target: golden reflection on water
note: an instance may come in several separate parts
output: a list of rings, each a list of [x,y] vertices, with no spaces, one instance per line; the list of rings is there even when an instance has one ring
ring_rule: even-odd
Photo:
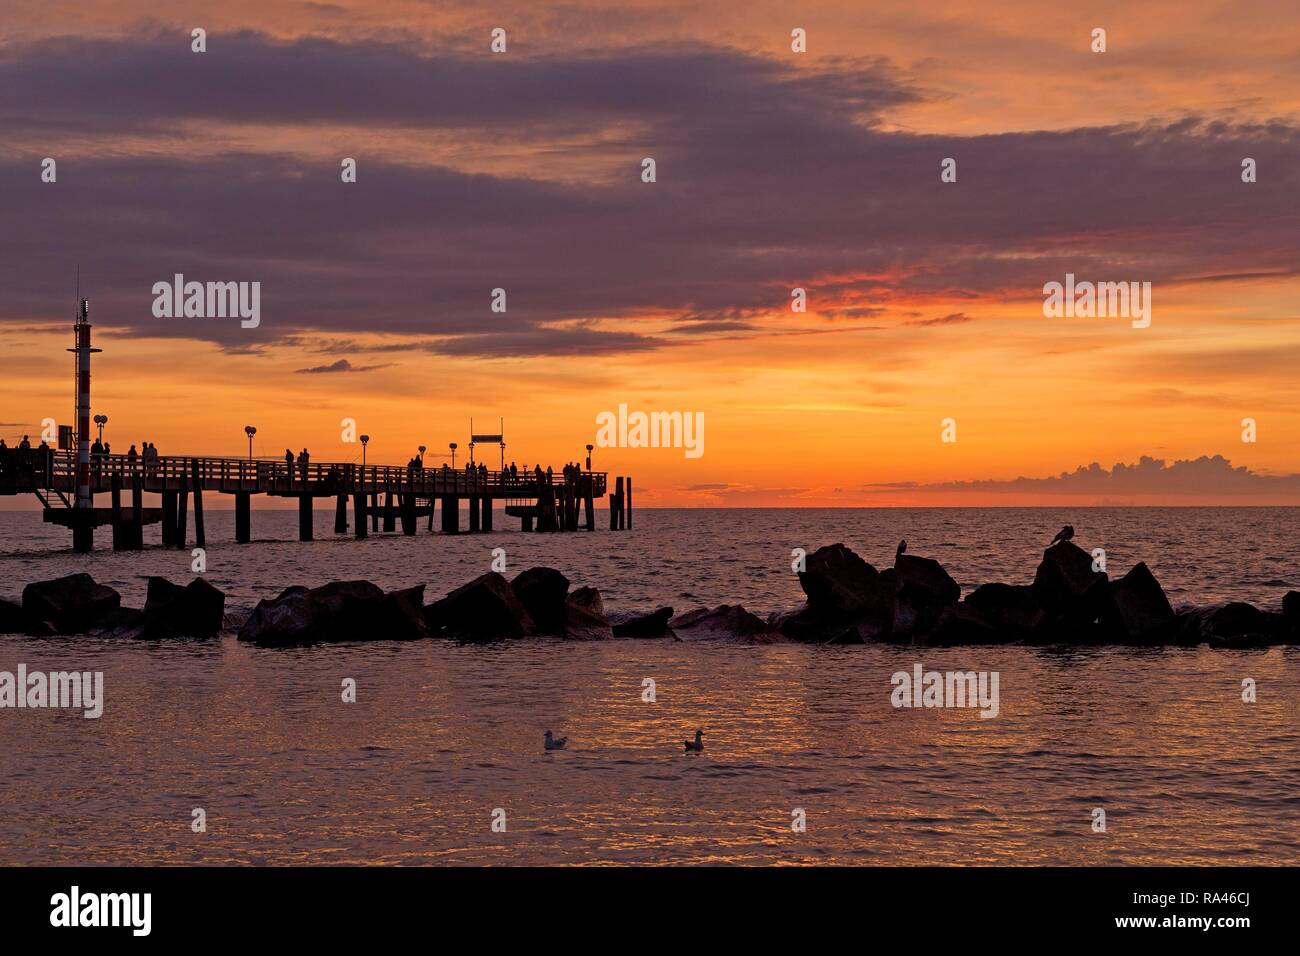
[[[0,754],[0,862],[6,863],[791,864],[974,864],[1295,863],[1300,830],[1293,807],[1300,771],[1295,699],[1300,649],[1254,651],[746,647],[645,641],[584,644],[525,642],[476,648],[438,641],[269,651],[232,641],[150,646],[3,637],[0,667],[22,659],[31,669],[102,669],[109,700],[97,722],[54,711],[5,711],[8,744]],[[985,721],[973,710],[892,708],[890,675],[919,661],[933,670],[998,670],[1001,714]],[[547,754],[540,739],[547,728],[569,738],[568,750]],[[681,742],[704,728],[706,752],[687,756]],[[1242,677],[1258,681],[1258,703],[1241,702]],[[192,808],[206,808],[208,832],[190,832]],[[357,703],[339,699],[344,678],[357,680]],[[1092,832],[1092,810],[1106,810],[1107,832]],[[806,811],[807,832],[790,829],[795,808]],[[490,830],[495,808],[506,811],[506,832]],[[655,702],[643,701],[645,680],[655,681]]]

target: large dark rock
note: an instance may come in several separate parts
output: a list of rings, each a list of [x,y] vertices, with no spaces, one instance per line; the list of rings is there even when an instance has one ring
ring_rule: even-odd
[[[158,576],[150,576],[147,582],[145,612],[157,612],[184,594],[185,586],[174,583],[165,578]]]
[[[378,618],[371,632],[376,639],[408,640],[426,637],[429,633],[425,618],[423,604],[424,584],[403,589],[387,592],[380,603]]]
[[[1112,612],[1102,623],[1111,639],[1121,643],[1160,644],[1174,642],[1177,619],[1163,590],[1145,563],[1140,561],[1123,577],[1113,583],[1110,590]]]
[[[1283,617],[1287,627],[1292,633],[1300,635],[1300,591],[1288,591],[1283,599],[1282,606]]]
[[[0,599],[0,633],[22,633],[28,631],[28,619],[20,604]]]
[[[535,633],[535,624],[506,579],[499,572],[489,572],[450,592],[445,598],[425,607],[425,617],[432,629],[443,629],[455,636],[476,640],[487,640],[524,637]]]
[[[1046,618],[1046,614],[1033,588],[1027,585],[1010,585],[1002,583],[989,583],[981,585],[965,598],[962,604],[1001,636],[1001,643],[1029,639],[1040,630]]]
[[[963,603],[944,609],[935,627],[924,636],[924,643],[928,646],[952,646],[994,644],[1004,644],[1016,639],[1011,630],[994,626],[981,614],[968,604]]]
[[[238,633],[238,640],[272,646],[284,646],[313,643],[319,639],[324,629],[321,606],[312,600],[306,588],[288,589],[275,598],[260,601]]]
[[[1201,636],[1212,645],[1241,647],[1260,646],[1273,643],[1282,637],[1282,615],[1271,615],[1245,602],[1231,602],[1222,606],[1203,611],[1201,615]]]
[[[275,598],[261,601],[240,629],[238,636],[240,640],[271,646],[285,646],[334,641],[405,639],[425,636],[422,586],[385,594],[378,586],[366,581],[331,582],[311,590],[298,586],[288,587]]]
[[[325,632],[321,637],[325,640],[354,640],[366,637],[380,637],[372,633],[382,614],[382,607],[385,597],[383,590],[371,582],[363,580],[331,582],[309,590],[309,596],[314,604],[319,605],[323,618],[322,627]]]
[[[895,572],[891,569],[880,572],[841,543],[820,548],[807,557],[805,569],[799,573],[800,584],[807,596],[805,607],[773,617],[770,627],[791,640],[821,643],[887,639],[893,626],[894,596],[898,586]]]
[[[960,598],[960,587],[937,560],[904,553],[896,556],[894,568],[900,588],[910,588],[932,594],[934,603],[944,606],[954,606]]]
[[[947,611],[956,607],[961,589],[936,560],[907,554],[898,554],[894,568],[880,573],[880,586],[887,594],[892,588],[892,618],[887,639],[895,643],[925,643]]]
[[[146,639],[160,639],[184,637],[206,638],[216,636],[223,627],[225,594],[200,577],[196,577],[183,587],[172,583],[160,577],[151,577],[148,582],[147,595],[139,636]]]
[[[842,543],[823,547],[806,557],[806,570],[799,572],[799,581],[807,597],[807,604],[810,609],[829,618],[853,619],[878,613],[887,608],[891,597],[890,589],[882,586],[880,572]]]
[[[1032,587],[1047,616],[1035,639],[1044,642],[1060,642],[1078,644],[1104,644],[1112,638],[1102,622],[1115,620],[1116,613],[1106,572],[1093,571],[1093,557],[1070,541],[1060,541],[1045,550],[1043,559],[1038,567]]]
[[[56,579],[27,585],[22,595],[22,609],[30,623],[48,622],[58,633],[71,634],[83,632],[104,622],[108,616],[120,606],[120,595],[113,589],[96,583],[89,574],[79,573]]]
[[[631,638],[663,638],[676,639],[676,635],[669,624],[674,612],[672,607],[662,607],[650,612],[614,612],[607,615],[611,623],[613,636]]]
[[[715,608],[700,608],[672,618],[670,624],[679,635],[692,639],[705,639],[728,640],[754,644],[780,643],[785,640],[784,635],[739,605],[721,605]]]
[[[1090,598],[1101,593],[1107,579],[1105,572],[1093,571],[1093,557],[1070,541],[1061,541],[1047,548],[1037,569],[1033,585],[1035,593],[1045,610],[1052,614],[1072,613],[1088,605]]]
[[[611,639],[613,635],[612,627],[604,615],[603,600],[598,589],[583,586],[567,597],[564,635],[568,638],[578,640],[598,640]]]
[[[532,619],[539,633],[560,634],[564,632],[567,614],[566,604],[570,583],[566,576],[553,568],[538,566],[521,571],[511,583],[511,588]]]

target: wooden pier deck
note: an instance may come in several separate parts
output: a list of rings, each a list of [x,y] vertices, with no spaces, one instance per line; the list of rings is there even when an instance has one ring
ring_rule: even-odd
[[[474,468],[424,467],[317,462],[199,456],[162,456],[148,460],[120,455],[95,455],[90,464],[90,494],[110,494],[111,507],[75,508],[77,466],[73,452],[9,448],[0,450],[0,495],[34,494],[42,503],[45,521],[73,528],[75,549],[90,550],[94,527],[112,526],[114,549],[129,550],[143,547],[143,526],[161,523],[163,545],[186,547],[187,513],[192,510],[194,545],[204,547],[203,494],[234,495],[236,542],[251,542],[251,499],[253,495],[298,499],[300,541],[313,540],[313,500],[334,498],[336,535],[349,531],[348,504],[352,506],[351,529],[358,539],[380,529],[414,535],[421,517],[432,532],[436,510],[440,507],[443,533],[460,533],[461,500],[468,504],[468,532],[492,532],[494,502],[503,502],[505,515],[520,518],[522,531],[595,531],[595,500],[608,495],[611,530],[631,528],[631,479],[618,476],[610,493],[607,472],[576,471],[569,474],[532,471],[518,474]],[[160,507],[144,507],[144,494],[158,495]]]

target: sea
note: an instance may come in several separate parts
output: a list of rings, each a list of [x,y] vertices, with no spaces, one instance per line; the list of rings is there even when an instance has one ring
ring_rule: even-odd
[[[1295,864],[1300,861],[1300,646],[1261,649],[748,645],[666,640],[453,642],[369,640],[293,649],[250,648],[229,632],[216,640],[163,642],[0,635],[0,670],[103,672],[105,702],[98,720],[73,710],[0,708],[0,864],[800,865]],[[793,566],[801,550],[842,542],[879,567],[891,563],[897,542],[943,563],[965,591],[987,581],[1028,583],[1051,537],[1067,523],[1084,549],[1102,548],[1112,577],[1145,560],[1176,606],[1244,600],[1272,610],[1300,583],[1300,508],[638,509],[628,532],[527,533],[498,512],[494,534],[373,534],[364,541],[333,533],[333,513],[318,513],[313,543],[297,542],[297,512],[254,511],[252,544],[235,545],[233,512],[208,510],[204,577],[227,594],[227,611],[237,617],[289,585],[364,578],[388,589],[423,584],[429,601],[506,560],[508,577],[534,564],[559,568],[575,586],[598,586],[608,609],[690,608],[738,603],[763,616],[802,601]],[[0,512],[0,597],[17,599],[26,583],[84,570],[140,607],[151,574],[183,583],[194,574],[192,550],[163,550],[152,526],[143,552],[114,553],[103,530],[91,555],[73,555],[68,530],[41,523],[39,512]],[[970,708],[895,708],[893,674],[923,670],[997,673],[1000,699],[996,718]],[[563,751],[544,751],[544,731],[569,740]],[[704,752],[684,752],[697,728],[704,732]]]

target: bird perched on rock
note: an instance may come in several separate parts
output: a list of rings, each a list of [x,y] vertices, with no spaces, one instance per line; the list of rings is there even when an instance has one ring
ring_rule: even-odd
[[[896,550],[896,558],[902,555],[906,552],[907,548],[907,543],[905,539],[901,539],[899,543]]]
[[[703,737],[702,730],[697,729],[695,735],[695,739],[693,743],[690,741],[684,741],[685,752],[703,752],[704,748],[702,737]]]
[[[1059,542],[1068,542],[1073,538],[1074,534],[1073,526],[1067,524],[1057,534],[1051,543],[1053,545]]]
[[[553,736],[552,731],[547,730],[544,735],[544,746],[547,751],[563,749],[567,742],[567,737],[556,739]]]

